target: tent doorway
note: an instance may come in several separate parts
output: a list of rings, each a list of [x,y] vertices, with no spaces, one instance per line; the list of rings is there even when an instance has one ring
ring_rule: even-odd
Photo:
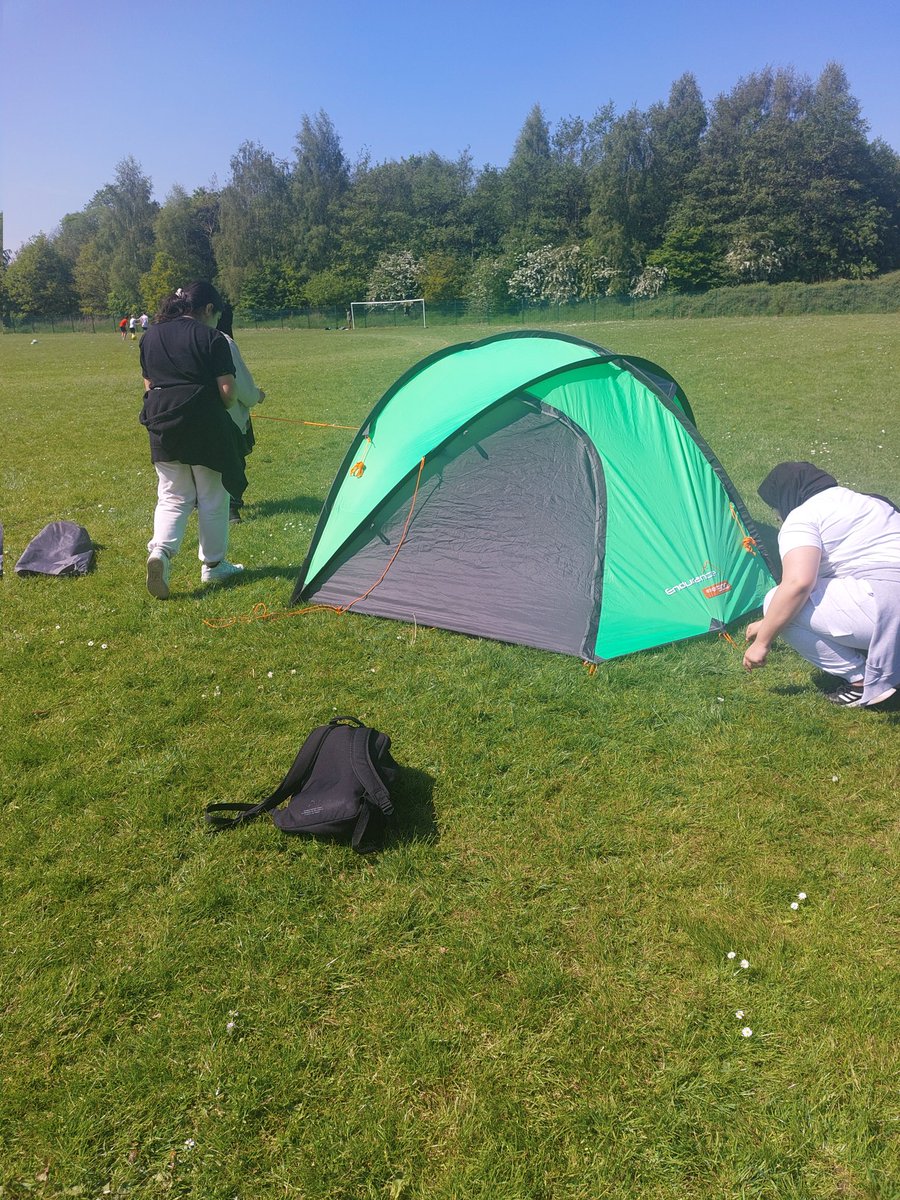
[[[491,406],[457,431],[426,458],[405,542],[382,582],[352,610],[591,658],[600,613],[605,522],[605,496],[601,463],[594,446],[569,418],[523,392]],[[362,596],[381,575],[395,551],[413,502],[417,472],[407,477],[379,509],[345,544],[335,568],[310,598],[321,604],[346,604],[348,597]]]

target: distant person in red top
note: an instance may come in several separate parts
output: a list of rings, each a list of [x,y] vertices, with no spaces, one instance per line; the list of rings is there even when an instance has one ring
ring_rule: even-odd
[[[118,326],[123,341],[127,340],[128,324],[128,317],[123,317],[119,323]]]

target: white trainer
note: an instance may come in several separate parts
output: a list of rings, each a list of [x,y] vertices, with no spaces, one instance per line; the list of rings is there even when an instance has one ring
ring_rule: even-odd
[[[203,583],[218,583],[223,582],[242,572],[244,568],[242,564],[236,564],[223,560],[214,565],[203,564],[201,572],[201,579]]]
[[[169,587],[170,559],[164,552],[152,553],[148,558],[147,565],[146,586],[150,595],[157,599],[164,600],[168,599],[170,594]]]

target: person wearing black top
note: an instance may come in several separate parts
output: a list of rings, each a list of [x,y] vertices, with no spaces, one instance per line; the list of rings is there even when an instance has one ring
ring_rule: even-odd
[[[152,540],[148,543],[147,589],[154,598],[168,599],[171,560],[179,550],[191,512],[197,507],[202,583],[223,582],[244,568],[226,561],[229,530],[229,493],[246,486],[241,457],[237,451],[228,410],[234,402],[234,367],[228,342],[215,328],[224,303],[213,285],[198,281],[166,298],[154,323],[141,338],[140,355],[145,392],[140,419],[149,432],[151,456],[159,481]]]

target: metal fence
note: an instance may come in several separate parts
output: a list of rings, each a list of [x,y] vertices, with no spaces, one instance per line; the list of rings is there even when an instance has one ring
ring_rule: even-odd
[[[483,307],[462,299],[425,304],[427,326],[457,325],[570,325],[629,319],[682,319],[686,318],[797,315],[809,313],[835,314],[900,312],[900,277],[890,277],[880,281],[841,281],[818,284],[762,284],[718,288],[695,294],[664,293],[652,299],[613,295],[580,302],[532,304],[520,301]],[[336,306],[327,308],[239,309],[235,311],[235,325],[242,328],[295,330],[348,328],[349,307]],[[94,316],[64,314],[44,317],[8,316],[0,327],[4,333],[36,335],[59,332],[117,333],[121,315]],[[377,310],[358,317],[357,328],[420,327],[420,315],[410,316],[400,307],[393,310]]]

